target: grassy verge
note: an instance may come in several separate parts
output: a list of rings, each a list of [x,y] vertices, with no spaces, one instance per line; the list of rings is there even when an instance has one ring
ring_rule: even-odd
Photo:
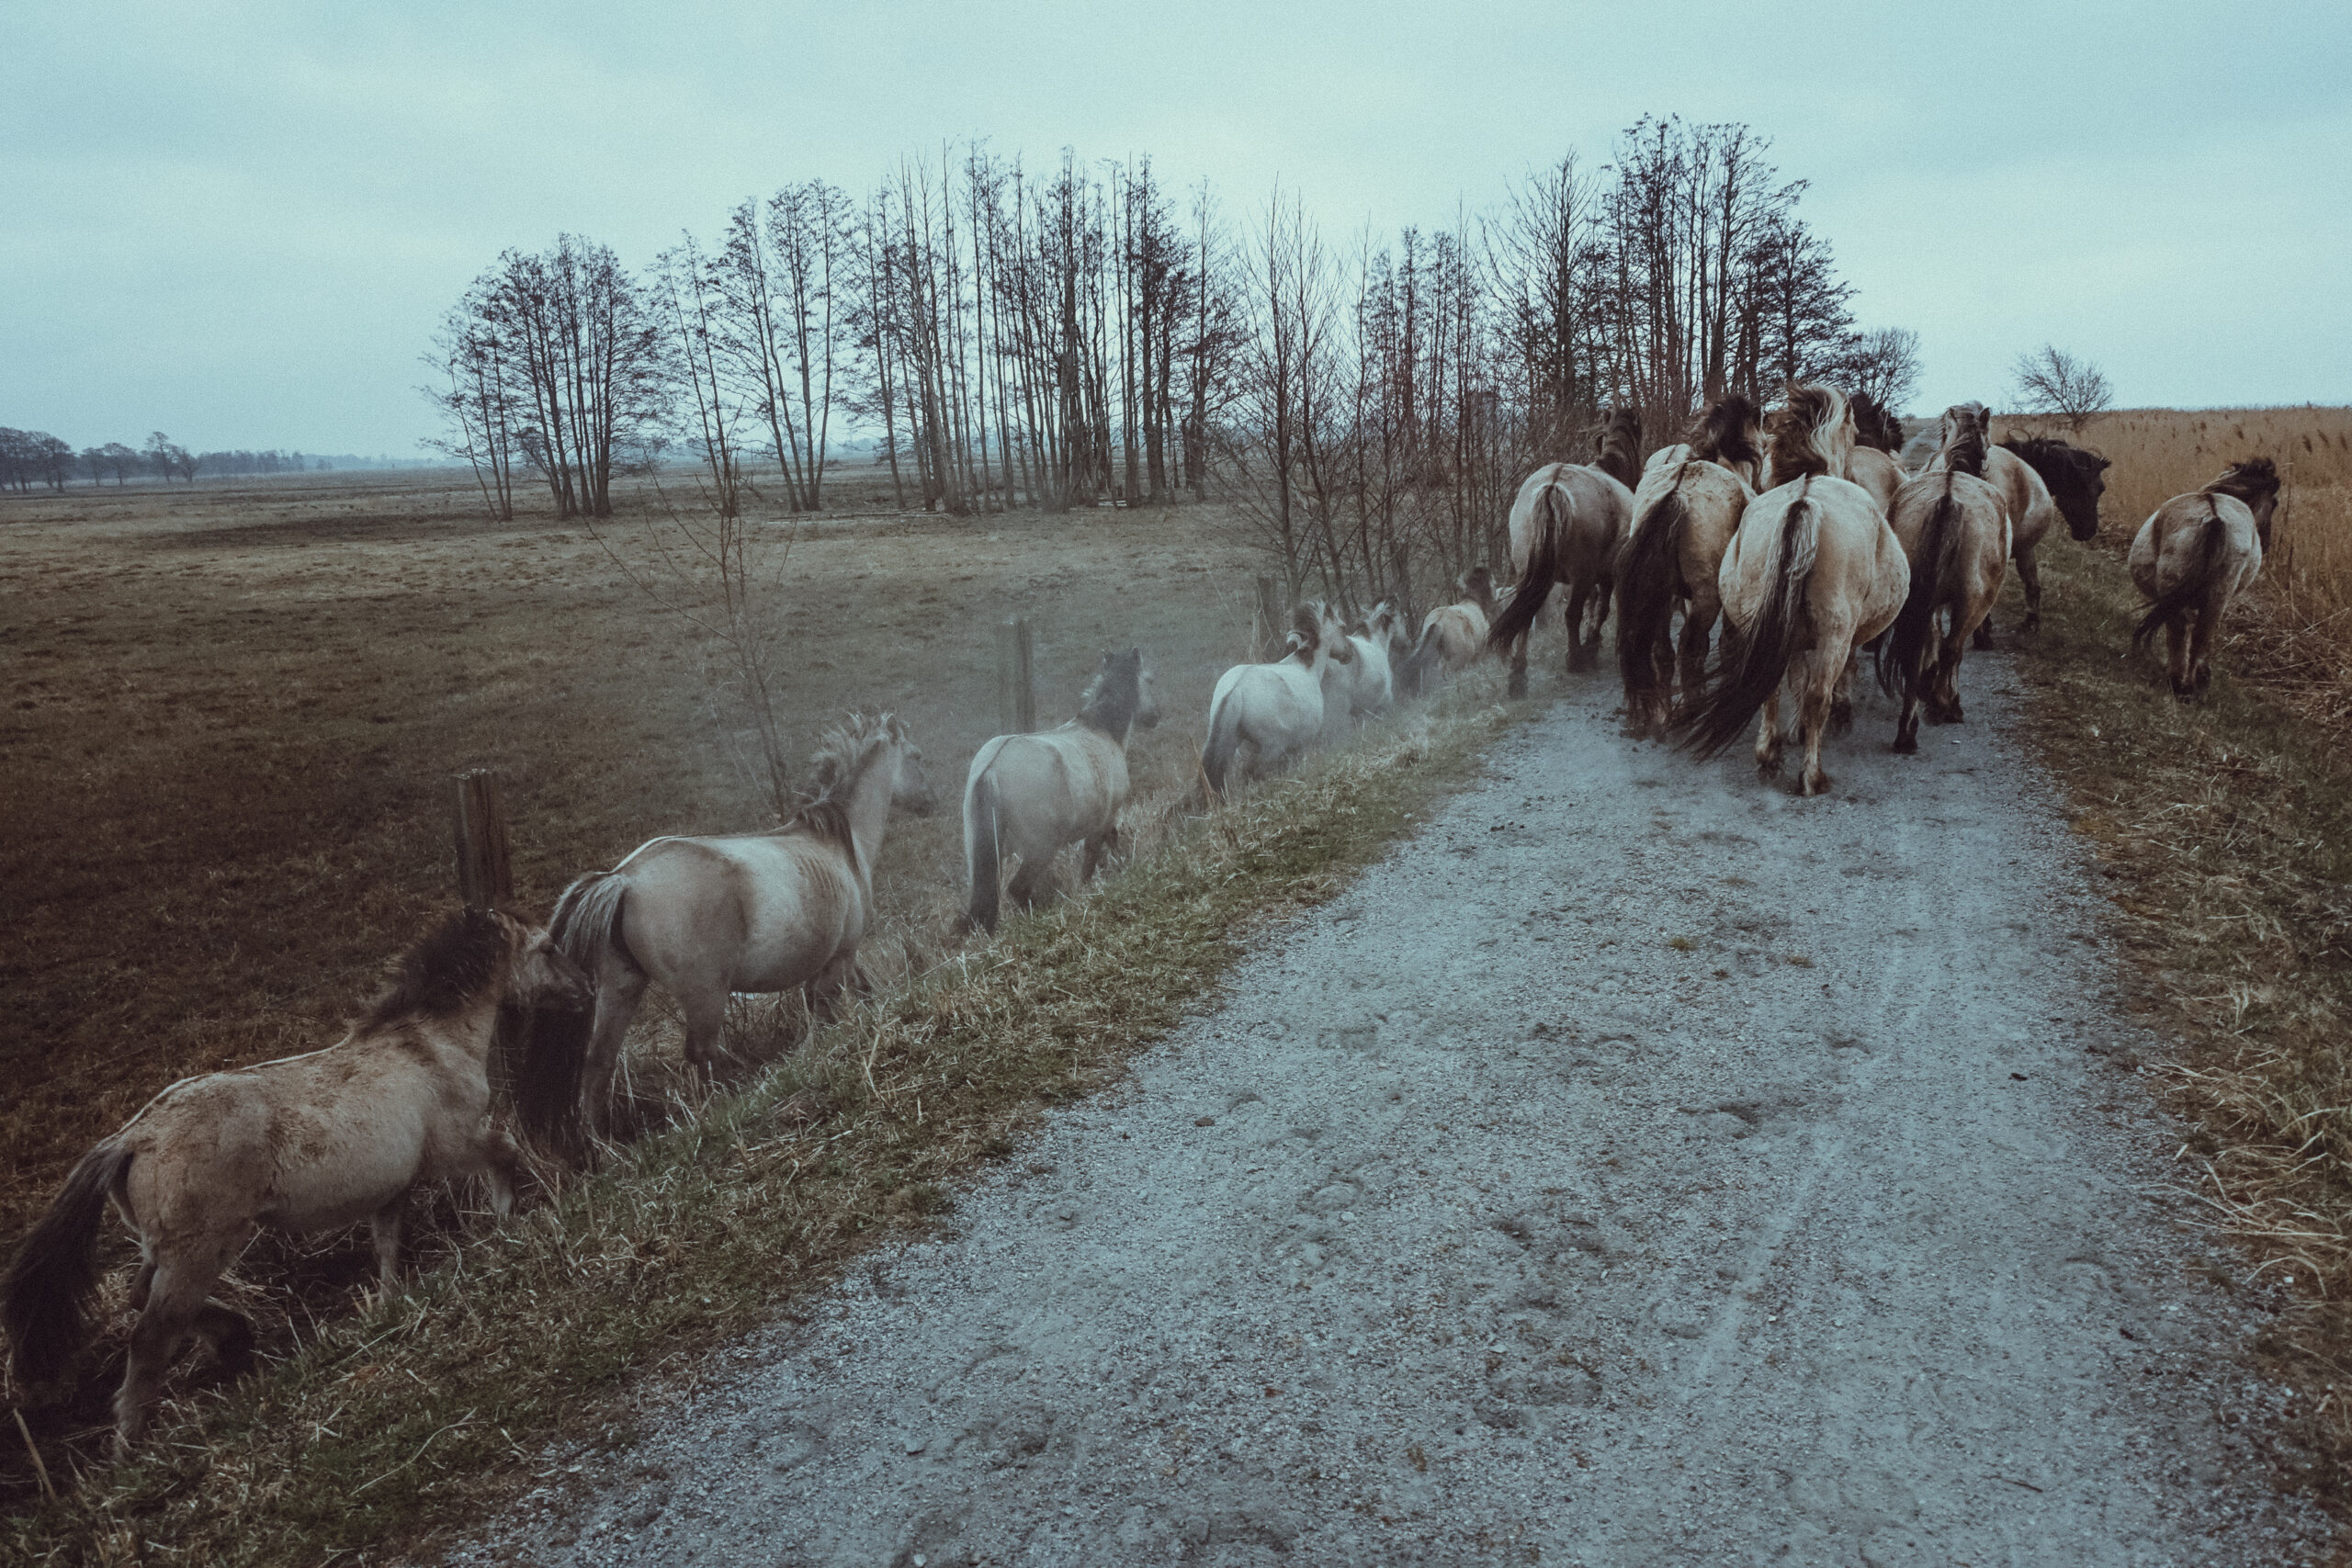
[[[1003,1152],[1046,1108],[1095,1089],[1210,993],[1238,954],[1240,932],[1329,898],[1401,836],[1431,802],[1475,773],[1481,748],[1510,721],[1489,673],[1283,783],[1181,829],[1090,897],[1009,924],[1001,935],[828,1030],[747,1091],[714,1103],[695,1123],[635,1146],[616,1168],[464,1249],[405,1296],[328,1328],[300,1351],[226,1394],[179,1402],[138,1459],[41,1508],[0,1521],[0,1550],[14,1561],[291,1564],[417,1551],[537,1478],[550,1439],[604,1434],[626,1380],[752,1328],[876,1242],[945,1203],[948,1185]]]
[[[2334,1507],[2352,1503],[2352,766],[2336,727],[2314,722],[2311,704],[2245,673],[2266,669],[2278,629],[2259,604],[2221,655],[2209,699],[2190,705],[2173,700],[2154,658],[2127,655],[2140,604],[2117,558],[2061,545],[2043,552],[2054,613],[2024,657],[2042,755],[2072,789],[2075,829],[2096,842],[2102,887],[2142,981],[2136,1006],[2179,1050],[2161,1072],[2177,1106],[2200,1123],[2183,1166],[2216,1228],[2247,1243],[2266,1277],[2290,1278],[2298,1303],[2256,1349],[2298,1392],[2305,1440],[2322,1461],[2312,1480]]]

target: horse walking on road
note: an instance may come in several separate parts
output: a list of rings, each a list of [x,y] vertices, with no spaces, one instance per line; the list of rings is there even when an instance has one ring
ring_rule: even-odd
[[[1638,419],[1630,409],[1619,409],[1604,423],[1592,465],[1553,463],[1539,468],[1522,482],[1509,517],[1510,549],[1517,581],[1509,604],[1494,617],[1487,646],[1510,653],[1510,694],[1525,696],[1528,637],[1554,585],[1566,586],[1569,593],[1563,624],[1569,640],[1566,666],[1571,672],[1595,665],[1601,629],[1609,615],[1615,553],[1633,515],[1633,488],[1641,478]]]
[[[1335,616],[1320,603],[1297,606],[1284,657],[1272,662],[1238,665],[1221,676],[1213,693],[1202,762],[1204,779],[1213,795],[1222,795],[1237,762],[1244,779],[1269,776],[1305,752],[1322,734],[1328,707],[1347,702],[1354,649]]]
[[[994,737],[980,747],[969,768],[964,797],[964,836],[970,890],[968,918],[972,925],[992,931],[998,924],[1001,864],[1009,855],[1021,862],[1009,890],[1017,904],[1033,906],[1060,849],[1074,842],[1084,845],[1080,881],[1091,880],[1118,840],[1117,824],[1131,787],[1125,751],[1133,728],[1153,728],[1159,719],[1151,676],[1136,649],[1125,653],[1106,652],[1074,719],[1049,732]]]
[[[685,1058],[706,1077],[724,1059],[723,1022],[729,996],[805,988],[813,1009],[828,1008],[843,990],[860,986],[854,954],[874,916],[873,874],[893,808],[928,816],[936,807],[917,746],[894,716],[852,716],[816,755],[817,793],[774,831],[718,837],[662,837],[641,845],[612,870],[577,878],[560,897],[548,928],[560,947],[594,977],[597,993],[585,1108],[599,1130],[608,1125],[612,1091],[627,1032],[650,982],[659,984],[676,999],[685,1016]]]
[[[1654,454],[1634,493],[1633,519],[1616,567],[1617,644],[1629,728],[1636,735],[1661,732],[1668,721],[1675,674],[1673,616],[1678,604],[1683,611],[1679,652],[1681,687],[1686,698],[1700,689],[1710,637],[1722,611],[1717,581],[1722,558],[1755,491],[1751,485],[1760,461],[1758,413],[1751,400],[1734,391],[1718,400],[1693,426],[1686,442]]]
[[[1781,694],[1784,682],[1798,694],[1804,761],[1800,793],[1817,795],[1832,783],[1818,762],[1822,737],[1832,722],[1856,649],[1892,625],[1908,590],[1909,571],[1901,545],[1867,491],[1835,473],[1852,446],[1851,419],[1842,393],[1817,384],[1798,385],[1771,420],[1771,466],[1776,484],[1747,505],[1720,569],[1718,587],[1726,618],[1738,637],[1726,637],[1706,688],[1673,721],[1700,756],[1711,755],[1730,745],[1761,708],[1755,758],[1768,777],[1781,766]]]
[[[2087,517],[2062,513],[2050,487],[2035,465],[2007,445],[1988,448],[1983,478],[2003,497],[2012,530],[2012,557],[2028,607],[2021,629],[2027,632],[2037,630],[2041,622],[2041,591],[2035,554],[2041,541],[2063,515],[2075,539],[2087,539],[2097,533],[2096,494]],[[1974,641],[1978,648],[1990,647],[1993,623],[1989,615],[1980,624]],[[1939,451],[1923,471],[1933,472],[1943,460]],[[1983,412],[1989,421],[1989,413],[1982,403],[1957,405]]]
[[[1899,421],[1870,394],[1858,392],[1849,400],[1856,425],[1856,443],[1850,456],[1848,477],[1871,493],[1883,513],[1891,513],[1895,494],[1909,479],[1897,456],[1905,443]]]
[[[421,1183],[483,1177],[498,1218],[510,1214],[523,1163],[514,1140],[490,1119],[489,1056],[500,1037],[519,1038],[514,1104],[527,1134],[551,1136],[573,1116],[591,991],[588,978],[535,928],[506,915],[475,908],[443,924],[403,957],[391,982],[340,1043],[317,1052],[180,1081],[80,1159],[52,1205],[26,1237],[0,1285],[0,1308],[19,1386],[40,1389],[70,1372],[85,1334],[82,1304],[96,1280],[96,1235],[109,1203],[136,1235],[141,1258],[130,1298],[137,1317],[115,1410],[119,1451],[141,1436],[172,1365],[197,1337],[234,1371],[249,1360],[253,1331],[244,1316],[207,1300],[213,1284],[264,1227],[302,1237],[369,1223],[383,1290],[396,1286],[403,1201]]]
[[[1955,682],[1968,637],[1989,612],[2002,587],[2010,549],[2010,525],[2004,500],[1982,477],[1988,437],[1983,404],[1964,404],[1946,411],[1938,468],[1903,485],[1887,518],[1910,563],[1909,585],[1902,608],[1878,650],[1878,677],[1883,689],[1902,700],[1894,750],[1916,753],[1920,708],[1931,723],[1959,723],[1964,716]]]
[[[2234,597],[2256,580],[2267,550],[2280,479],[2270,458],[2256,457],[2237,463],[2199,491],[2168,499],[2143,523],[2131,545],[2128,562],[2133,581],[2152,605],[2134,631],[2135,653],[2162,628],[2168,643],[2167,665],[2175,695],[2185,701],[2203,692],[2211,682],[2211,648],[2216,629]]]

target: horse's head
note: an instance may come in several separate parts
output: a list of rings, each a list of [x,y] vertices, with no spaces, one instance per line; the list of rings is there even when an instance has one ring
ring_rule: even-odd
[[[1792,383],[1784,404],[1771,414],[1766,424],[1770,442],[1770,461],[1763,487],[1769,489],[1810,475],[1849,478],[1855,429],[1850,408],[1843,393],[1822,383]]]
[[[1761,483],[1763,460],[1761,412],[1757,404],[1744,393],[1732,390],[1715,400],[1692,428],[1689,443],[1693,457],[1713,461],[1738,474],[1752,489]]]
[[[1857,391],[1849,400],[1855,424],[1857,445],[1874,448],[1893,456],[1899,452],[1904,441],[1899,420],[1871,393]]]
[[[1353,660],[1353,649],[1345,634],[1344,626],[1324,601],[1311,601],[1296,606],[1294,613],[1294,626],[1285,641],[1291,655],[1311,668],[1323,661],[1342,665]]]
[[[1620,480],[1630,489],[1638,486],[1641,470],[1641,427],[1639,414],[1632,408],[1621,405],[1611,410],[1595,433],[1594,456],[1590,466]]]
[[[1395,659],[1408,649],[1410,642],[1406,618],[1396,607],[1384,601],[1376,604],[1367,623],[1367,635],[1370,641]]]
[[[518,1006],[534,1010],[583,1011],[594,1005],[594,982],[582,967],[560,950],[544,929],[526,927],[517,922],[518,943],[508,978],[507,994]]]
[[[1456,580],[1456,587],[1464,601],[1477,604],[1483,613],[1490,613],[1494,603],[1494,589],[1491,569],[1484,563],[1472,568]]]
[[[1982,477],[1986,457],[1990,415],[1987,406],[1975,400],[1950,406],[1943,413],[1940,424],[1939,456],[1951,472]]]
[[[922,752],[902,723],[893,715],[884,715],[881,722],[891,754],[886,764],[892,768],[890,801],[893,809],[911,816],[928,817],[936,813],[939,804],[923,765]]]
[[[2071,536],[2080,542],[2096,537],[2099,525],[2099,504],[2105,487],[2104,473],[2110,460],[2056,438],[2036,437],[2005,440],[2001,445],[2030,465],[2045,481],[2067,523]]]
[[[1131,727],[1151,728],[1160,720],[1152,678],[1137,648],[1123,653],[1107,649],[1102,655],[1096,674],[1082,693],[1080,720],[1124,743]]]
[[[2210,492],[2232,495],[2244,502],[2254,513],[2258,539],[2266,552],[2270,548],[2270,526],[2282,480],[2271,458],[2254,457],[2233,464],[2222,476],[2204,488]]]

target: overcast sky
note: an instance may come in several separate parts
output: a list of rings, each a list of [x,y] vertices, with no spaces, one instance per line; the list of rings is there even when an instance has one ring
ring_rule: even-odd
[[[187,445],[413,454],[428,426],[417,361],[441,312],[501,249],[582,231],[641,264],[686,227],[708,236],[731,203],[810,175],[862,188],[899,155],[972,134],[1045,164],[1067,144],[1088,157],[1148,152],[1171,184],[1211,178],[1230,205],[1257,204],[1279,175],[1337,231],[1446,222],[1460,203],[1487,207],[1509,178],[1575,145],[1592,162],[1643,112],[1746,121],[1771,137],[1781,173],[1813,183],[1804,209],[1856,286],[1859,321],[1918,329],[1928,372],[1917,407],[2001,396],[2016,352],[2048,339],[2101,361],[2124,403],[2352,402],[2352,4],[1828,5],[1227,4],[744,6],[119,4],[12,0],[0,41],[0,423],[49,430],[80,446],[164,429]]]

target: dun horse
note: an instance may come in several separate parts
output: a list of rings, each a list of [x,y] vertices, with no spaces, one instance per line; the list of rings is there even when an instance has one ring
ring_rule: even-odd
[[[1883,689],[1902,699],[1894,750],[1915,753],[1921,703],[1930,723],[1961,722],[1964,716],[1955,683],[1968,637],[1987,614],[2002,588],[2010,547],[2010,527],[2005,502],[1983,478],[1987,430],[1983,404],[1963,404],[1946,411],[1938,468],[1905,484],[1896,494],[1888,520],[1910,563],[1909,587],[1901,610],[1878,651],[1878,676]]]
[[[2167,664],[2175,694],[2184,700],[2204,692],[2211,681],[2211,649],[2215,631],[2233,600],[2256,579],[2267,549],[2280,479],[2270,458],[2257,457],[2237,463],[2199,491],[2167,499],[2136,533],[2127,558],[2135,585],[2153,604],[2135,630],[2133,647],[2137,652],[2162,628],[2168,642]]]
[[[1896,457],[1905,442],[1898,419],[1867,393],[1855,393],[1849,401],[1856,425],[1856,444],[1849,459],[1849,478],[1870,492],[1884,513],[1890,513],[1895,495],[1908,477]]]
[[[1419,638],[1413,650],[1416,666],[1426,671],[1434,667],[1451,674],[1471,665],[1485,652],[1495,601],[1490,569],[1481,564],[1456,579],[1457,602],[1433,607],[1423,619]]]
[[[1400,636],[1401,615],[1384,601],[1361,626],[1346,633],[1353,655],[1347,662],[1346,701],[1344,706],[1335,705],[1326,715],[1327,728],[1341,732],[1360,725],[1394,705],[1397,696],[1393,652]]]
[[[1751,484],[1759,460],[1758,411],[1746,396],[1733,392],[1717,400],[1693,427],[1687,442],[1653,457],[1635,492],[1633,520],[1615,570],[1618,608],[1617,643],[1629,728],[1636,734],[1657,733],[1668,722],[1675,666],[1671,623],[1678,604],[1684,611],[1679,659],[1685,697],[1700,688],[1710,636],[1722,610],[1717,580],[1722,558],[1754,492]]]
[[[1638,419],[1630,409],[1619,409],[1604,423],[1592,465],[1556,463],[1539,468],[1521,484],[1509,517],[1510,547],[1518,580],[1510,602],[1494,619],[1487,645],[1510,652],[1510,695],[1526,695],[1527,638],[1554,585],[1564,585],[1570,591],[1563,623],[1569,640],[1567,667],[1571,672],[1595,664],[1601,628],[1609,615],[1615,552],[1633,516],[1633,488],[1641,479]]]
[[[2053,524],[2062,516],[2050,487],[2035,466],[2007,446],[1995,446],[1987,451],[1984,477],[2004,499],[2012,529],[2012,555],[2028,608],[2021,628],[2030,633],[2040,626],[2041,593],[2035,552]],[[2097,516],[2095,501],[2086,521],[2079,515],[2068,518],[2069,529],[2077,539],[2087,539],[2097,533]],[[1976,647],[1990,646],[1993,619],[1988,615],[1975,635]],[[1933,471],[1942,460],[1940,454],[1928,463],[1927,471]],[[1959,405],[1984,412],[1983,403]]]
[[[1727,620],[1740,637],[1725,638],[1706,689],[1674,721],[1700,755],[1712,755],[1732,743],[1760,708],[1763,715],[1755,750],[1760,772],[1778,773],[1783,751],[1779,710],[1781,687],[1786,682],[1799,696],[1804,795],[1818,795],[1832,783],[1818,762],[1821,741],[1856,649],[1890,626],[1905,598],[1909,575],[1901,546],[1866,491],[1835,475],[1852,446],[1850,417],[1843,396],[1831,388],[1807,383],[1792,388],[1788,402],[1771,417],[1771,462],[1778,484],[1747,505],[1721,567],[1717,584]]]
[[[816,755],[817,794],[780,828],[769,832],[708,838],[662,837],[643,843],[613,870],[582,876],[565,889],[549,922],[556,942],[596,983],[596,1011],[589,1058],[588,1112],[600,1128],[605,1125],[626,1033],[650,981],[668,989],[685,1015],[685,1058],[706,1075],[723,1058],[722,1028],[729,995],[806,988],[812,1005],[823,1006],[857,983],[855,951],[874,915],[873,874],[893,807],[923,816],[936,808],[919,750],[895,716],[853,717]]]
[[[1137,649],[1107,653],[1083,694],[1078,717],[1049,732],[996,737],[982,745],[970,765],[964,798],[964,835],[971,893],[967,918],[978,927],[993,931],[999,919],[1001,866],[1008,855],[1021,862],[1010,886],[1012,897],[1025,907],[1034,903],[1058,851],[1071,843],[1084,844],[1080,881],[1091,878],[1117,840],[1117,821],[1131,787],[1125,752],[1133,728],[1153,728],[1159,719],[1151,678]]]
[[[70,1371],[84,1337],[83,1302],[96,1280],[96,1234],[109,1201],[137,1237],[141,1260],[130,1296],[138,1316],[115,1409],[118,1448],[136,1441],[171,1367],[196,1337],[234,1369],[248,1359],[252,1335],[246,1318],[207,1299],[213,1284],[262,1227],[306,1236],[369,1222],[384,1289],[397,1284],[402,1201],[420,1183],[484,1177],[498,1217],[511,1213],[521,1156],[510,1135],[489,1121],[488,1057],[500,1033],[528,1029],[514,1090],[526,1132],[551,1134],[574,1114],[589,981],[536,930],[504,914],[472,909],[438,928],[401,959],[391,983],[340,1043],[318,1052],[177,1082],[84,1156],[10,1264],[0,1295],[16,1377],[28,1389],[53,1383]]]
[[[1231,769],[1239,762],[1244,779],[1270,775],[1303,753],[1321,736],[1328,705],[1345,703],[1354,650],[1336,619],[1319,603],[1297,606],[1285,656],[1271,663],[1237,665],[1221,676],[1213,693],[1201,768],[1210,793],[1222,795]]]

